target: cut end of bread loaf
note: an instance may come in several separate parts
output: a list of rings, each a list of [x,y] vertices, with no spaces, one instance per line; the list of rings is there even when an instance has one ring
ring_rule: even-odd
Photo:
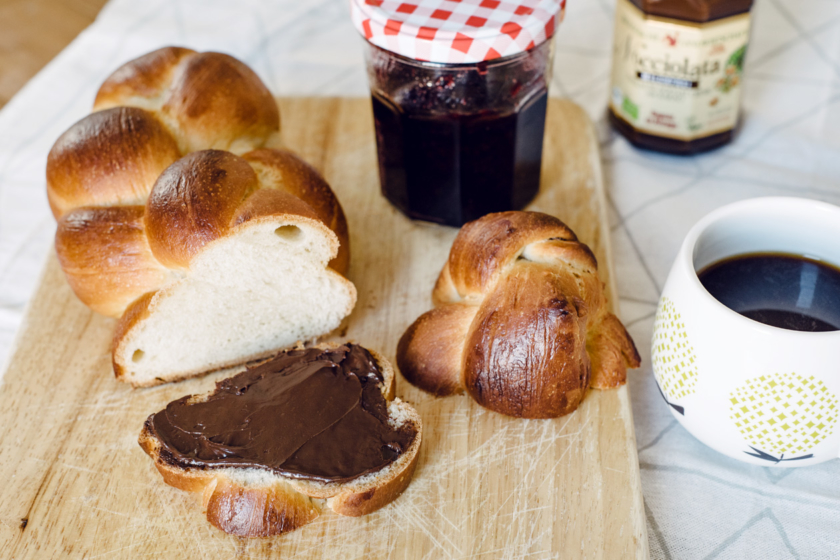
[[[104,82],[97,95],[93,113],[71,126],[52,147],[47,164],[47,194],[58,223],[55,252],[76,296],[96,311],[120,319],[114,339],[112,359],[117,378],[138,386],[150,386],[248,362],[333,331],[356,303],[356,290],[345,277],[350,259],[347,223],[338,200],[320,173],[290,151],[264,147],[275,140],[280,129],[279,109],[270,91],[248,66],[228,55],[168,46],[125,63]]]
[[[328,510],[341,515],[355,517],[374,512],[399,497],[407,487],[415,470],[422,438],[422,422],[416,410],[405,402],[396,399],[388,402],[389,423],[394,427],[411,426],[417,433],[408,449],[393,462],[381,470],[364,475],[348,482],[324,482],[286,477],[264,469],[238,467],[216,468],[182,468],[164,459],[161,455],[162,445],[152,432],[147,421],[139,437],[139,444],[150,457],[167,484],[185,491],[202,493],[206,517],[213,526],[227,533],[243,537],[268,537],[290,532],[311,522]],[[381,388],[386,400],[393,394],[394,372],[389,362],[376,352],[370,351],[379,366],[384,378]]]
[[[235,227],[232,233],[209,244],[192,261],[190,274],[135,302],[123,316],[115,334],[113,349],[113,364],[116,377],[137,387],[152,386],[193,376],[259,359],[334,330],[354,307],[357,293],[353,284],[326,265],[337,253],[338,243],[336,235],[318,220],[290,214],[256,218]]]

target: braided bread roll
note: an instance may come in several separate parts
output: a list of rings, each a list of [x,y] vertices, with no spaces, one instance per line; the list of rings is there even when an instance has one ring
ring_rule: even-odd
[[[625,383],[627,367],[637,368],[641,361],[633,342],[620,321],[608,311],[603,284],[597,275],[597,261],[589,248],[578,241],[574,233],[558,219],[538,212],[506,212],[487,215],[462,227],[433,290],[435,308],[418,318],[403,335],[397,349],[398,367],[409,382],[423,390],[442,396],[465,391],[483,407],[511,416],[527,418],[555,418],[576,410],[590,386],[604,390]]]
[[[95,311],[119,319],[112,347],[115,376],[136,386],[147,386],[188,377],[266,356],[278,350],[333,330],[355,305],[356,289],[344,276],[350,263],[347,224],[339,202],[318,172],[291,152],[263,147],[279,135],[279,110],[270,92],[249,67],[227,55],[167,47],[128,62],[109,77],[98,91],[93,113],[76,123],[55,142],[47,161],[47,193],[57,224],[56,253],[75,295]]]

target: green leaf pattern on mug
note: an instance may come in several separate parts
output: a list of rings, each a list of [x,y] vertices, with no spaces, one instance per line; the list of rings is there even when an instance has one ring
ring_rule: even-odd
[[[764,452],[780,455],[807,452],[833,433],[838,415],[838,400],[821,381],[811,376],[806,378],[793,372],[780,374],[766,375],[750,379],[730,394],[730,417],[740,432],[751,445]]]
[[[668,398],[676,401],[694,393],[698,374],[697,366],[693,348],[689,342],[684,323],[673,302],[668,297],[663,297],[656,314],[652,346],[652,357],[654,374],[662,390]]]

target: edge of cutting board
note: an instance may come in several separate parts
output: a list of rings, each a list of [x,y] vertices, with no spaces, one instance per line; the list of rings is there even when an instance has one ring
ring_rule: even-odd
[[[0,489],[0,549],[20,558],[60,552],[71,557],[95,555],[93,547],[110,536],[99,532],[124,514],[131,523],[131,507],[122,512],[94,489],[108,485],[93,474],[70,434],[82,429],[98,429],[95,422],[103,412],[120,415],[129,412],[111,409],[140,401],[148,408],[151,401],[168,402],[169,396],[204,391],[225,374],[221,373],[137,393],[102,374],[110,367],[109,343],[114,321],[94,314],[72,295],[51,251],[14,341],[0,391],[0,421],[11,427],[0,434],[0,476],[11,482]],[[600,527],[580,527],[584,540],[589,531],[602,531],[601,543],[594,553],[596,558],[649,558],[648,540],[629,391],[627,385],[608,392],[593,391],[587,396],[588,406],[604,415],[618,404],[617,413],[627,432],[621,439],[601,442],[603,463],[615,462],[609,451],[621,444],[632,473],[609,467],[603,467],[599,484],[613,476],[607,487],[615,487],[617,480],[629,486],[629,512],[606,507]],[[284,141],[333,180],[335,162],[328,158],[336,128],[361,119],[359,99],[284,98],[279,100],[284,117]],[[597,227],[589,228],[600,246],[600,257],[611,304],[617,302],[610,241],[606,218],[606,200],[595,129],[583,110],[570,101],[551,99],[549,115],[564,112],[584,129],[578,132],[586,135],[588,164],[598,217]],[[155,471],[131,482],[140,491],[170,501],[197,519],[198,532],[219,546],[219,555],[272,556],[286,548],[287,541],[247,541],[212,532],[189,495],[165,486]],[[123,443],[130,457],[124,459],[133,466],[140,460],[142,472],[155,470],[136,445],[136,434],[130,430],[115,436],[120,442],[105,442],[106,449],[123,452]],[[132,544],[121,550],[124,557],[135,557],[151,546],[140,537],[153,534],[154,527],[139,528],[127,538]],[[317,124],[286,125],[302,119],[299,113],[317,109],[336,114],[335,119],[322,117]],[[563,557],[589,554],[583,543],[563,543]],[[429,225],[425,232],[437,240],[451,240],[454,231]],[[633,535],[617,535],[621,543],[609,541],[608,527]],[[350,187],[337,177],[334,186],[343,201],[341,190]],[[360,302],[372,306],[376,298],[360,293]],[[445,400],[449,408],[463,407],[466,401]],[[370,317],[370,309],[357,307],[355,314]],[[59,374],[53,370],[59,367],[78,376]],[[531,207],[546,203],[542,193]],[[358,135],[369,122],[349,131]],[[354,520],[360,528],[373,519]],[[399,499],[389,512],[401,512]],[[391,360],[395,349],[389,346],[385,354]],[[348,212],[352,236],[354,214]],[[100,521],[93,527],[97,515],[112,521]],[[64,516],[59,520],[49,516],[54,512]],[[427,299],[431,283],[422,290]],[[84,515],[92,516],[85,528]],[[355,334],[365,342],[367,334]],[[78,354],[79,346],[89,349]],[[119,465],[122,457],[112,458]],[[279,538],[288,539],[298,532]]]

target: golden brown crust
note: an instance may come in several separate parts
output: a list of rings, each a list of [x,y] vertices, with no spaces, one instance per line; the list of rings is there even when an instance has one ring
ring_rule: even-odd
[[[587,350],[592,357],[592,376],[591,387],[599,389],[608,389],[623,385],[626,381],[626,368],[638,368],[641,363],[641,358],[632,339],[619,319],[611,313],[607,313],[599,325],[592,329],[587,343]]]
[[[462,297],[455,286],[449,271],[449,262],[447,261],[444,265],[439,275],[432,292],[432,301],[435,306],[439,306],[448,303],[456,303],[462,301]]]
[[[175,140],[162,124],[149,112],[136,108],[120,107],[91,114],[71,126],[54,144],[47,158],[47,190],[49,202],[56,220],[74,208],[86,206],[143,205],[157,178],[164,169],[180,157]]]
[[[155,466],[167,484],[184,491],[202,493],[202,501],[208,521],[217,528],[227,533],[243,537],[268,537],[292,531],[312,521],[322,512],[312,499],[298,491],[282,478],[276,477],[270,484],[248,485],[231,480],[226,472],[216,470],[184,469],[171,465],[161,457],[161,444],[150,432],[147,419],[138,441],[141,447],[154,461]]]
[[[502,278],[481,305],[472,331],[465,340],[464,383],[467,392],[481,405],[491,410],[512,416],[528,418],[552,418],[568,414],[576,409],[584,397],[590,381],[589,358],[585,350],[586,316],[578,310],[573,297],[565,295],[552,270],[544,264],[525,263]]]
[[[211,242],[271,219],[309,225],[323,232],[332,252],[331,268],[346,277],[349,260],[349,238],[344,214],[332,191],[317,171],[289,151],[259,149],[279,133],[279,110],[270,92],[250,68],[228,55],[167,46],[124,64],[103,83],[97,95],[93,113],[72,126],[54,145],[47,162],[48,198],[56,218],[73,213],[59,223],[55,247],[70,284],[80,298],[96,311],[116,317],[124,314],[113,343],[116,377],[143,386],[198,375],[207,371],[181,372],[163,379],[130,380],[126,363],[118,364],[116,354],[128,332],[140,324],[158,300],[144,294],[166,295],[168,287],[190,272],[191,260]],[[250,163],[234,154],[249,152]],[[268,353],[255,356],[241,356],[242,360],[257,359]],[[230,366],[216,363],[204,369]]]
[[[385,481],[367,490],[358,492],[348,491],[339,494],[328,501],[330,507],[335,513],[346,516],[359,517],[373,512],[392,502],[402,494],[408,486],[413,476],[419,456],[417,449],[419,449],[421,434],[418,427],[417,441],[407,453],[412,455],[407,465]]]
[[[464,341],[478,310],[477,306],[455,303],[440,306],[422,315],[408,328],[399,341],[397,349],[397,365],[404,377],[412,384],[439,397],[464,391],[462,378]]]
[[[254,487],[243,486],[220,476],[212,487],[208,486],[205,496],[206,515],[209,522],[217,528],[227,533],[242,537],[269,537],[289,532],[308,524],[320,515],[320,511],[310,498],[292,489],[290,485],[281,480],[270,486]]]
[[[564,224],[552,216],[535,212],[503,212],[488,215],[478,220],[465,224],[454,241],[447,264],[453,285],[463,298],[482,294],[496,282],[506,267],[511,266],[528,244],[553,238],[576,241],[574,233]]]
[[[189,154],[166,169],[159,177],[146,204],[146,227],[149,243],[155,256],[162,264],[171,268],[187,268],[192,258],[208,243],[225,235],[230,228],[238,208],[259,187],[256,174],[245,160],[229,152],[218,150],[206,150]]]
[[[318,517],[326,507],[338,514],[348,516],[360,516],[373,512],[398,498],[408,486],[415,469],[422,440],[422,422],[416,411],[408,405],[398,402],[405,420],[416,428],[417,434],[409,449],[394,463],[371,479],[367,476],[361,479],[342,484],[330,483],[326,484],[295,480],[262,472],[255,476],[255,469],[228,468],[224,469],[199,469],[178,467],[165,460],[161,453],[161,443],[152,433],[149,424],[151,417],[145,422],[138,439],[139,446],[153,459],[156,468],[168,485],[186,491],[203,493],[203,501],[208,521],[222,531],[242,537],[265,537],[282,534],[303,526]],[[370,351],[384,372],[385,380],[383,394],[393,393],[394,374],[390,364],[378,353]]]
[[[162,104],[158,98],[167,90],[176,68],[185,57],[196,54],[194,50],[172,46],[161,48],[141,56],[124,64],[112,73],[103,83],[97,93],[94,104],[94,110],[100,110],[116,106],[131,105],[130,100],[137,102],[147,99],[150,105],[158,105]]]
[[[246,153],[242,157],[249,162],[259,177],[261,188],[286,192],[306,202],[315,212],[318,218],[337,235],[340,243],[338,254],[328,265],[341,274],[346,276],[349,267],[350,247],[348,227],[342,207],[332,190],[317,170],[295,154],[287,150],[263,148]]]
[[[150,416],[144,424],[137,442],[140,446],[154,461],[155,467],[163,477],[166,483],[181,490],[192,492],[202,492],[216,477],[216,473],[194,469],[188,470],[175,467],[163,460],[160,455],[161,447],[160,441],[154,437],[149,428],[149,422]]]
[[[280,124],[279,110],[272,95],[256,74],[246,65],[229,55],[213,52],[198,53],[189,49],[165,47],[128,62],[115,71],[101,86],[94,104],[95,110],[118,106],[133,106],[155,111],[175,136],[180,150],[183,154],[202,149],[223,149],[241,153],[263,145],[266,140],[279,132]]]
[[[247,222],[260,218],[265,218],[275,216],[292,215],[307,218],[316,222],[320,221],[312,207],[299,198],[285,192],[271,189],[260,189],[252,194],[243,204],[238,207],[231,221],[230,226],[235,227]]]
[[[279,131],[280,127],[279,111],[276,102],[270,92],[259,78],[247,65],[228,55],[212,52],[206,52],[186,57],[175,72],[170,89],[161,109],[166,121],[174,123],[178,130],[179,145],[184,153],[206,148],[225,149],[240,153],[263,144],[264,139]],[[237,143],[241,143],[243,149],[237,149]]]
[[[156,292],[148,292],[135,300],[128,306],[117,323],[112,340],[112,365],[114,370],[115,376],[118,380],[125,380],[125,369],[117,362],[116,357],[120,353],[121,347],[128,332],[149,315],[149,307]]]
[[[160,264],[153,256],[145,235],[143,218],[144,206],[97,207],[86,207],[78,208],[66,214],[59,220],[55,240],[56,253],[70,285],[78,297],[93,310],[108,316],[119,317],[129,304],[144,294],[155,289],[169,280],[171,272]]]
[[[533,212],[508,212],[488,215],[462,227],[432,293],[436,308],[420,317],[402,336],[398,349],[398,365],[408,381],[439,396],[465,390],[481,405],[500,413],[527,418],[548,418],[564,415],[578,408],[589,387],[612,388],[625,382],[627,367],[638,367],[640,360],[631,338],[616,317],[609,313],[603,285],[597,275],[597,261],[589,248],[580,242],[569,228],[552,216]]]
[[[158,178],[145,206],[83,207],[72,211],[59,221],[56,239],[57,254],[70,284],[79,298],[96,311],[111,316],[119,317],[130,302],[146,292],[159,289],[175,279],[171,269],[187,270],[192,259],[209,243],[231,233],[245,223],[260,218],[288,216],[290,220],[329,225],[324,218],[326,208],[332,208],[333,233],[342,233],[347,241],[347,226],[339,205],[324,183],[303,198],[297,196],[292,185],[286,190],[270,187],[263,188],[250,164],[244,158],[217,149],[192,153],[169,166]],[[349,258],[348,242],[338,247],[339,255],[330,262],[340,274],[346,274]],[[316,202],[321,195],[325,200],[319,203],[320,213],[307,202]],[[297,160],[297,156],[289,153],[284,156],[290,160]],[[292,184],[298,178],[292,175],[286,182]]]

